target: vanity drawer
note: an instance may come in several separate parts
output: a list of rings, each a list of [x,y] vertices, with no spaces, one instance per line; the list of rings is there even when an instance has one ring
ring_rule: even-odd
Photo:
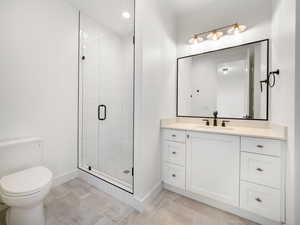
[[[173,164],[165,163],[164,162],[163,169],[163,179],[164,183],[183,189],[185,189],[185,167],[178,166]]]
[[[163,140],[173,141],[178,142],[185,143],[186,138],[185,131],[182,131],[170,129],[164,129],[162,134],[163,136]]]
[[[262,216],[275,221],[280,222],[281,218],[281,210],[280,191],[278,190],[259,185],[249,183],[245,182],[240,182],[240,207],[243,209]]]
[[[183,143],[174,142],[170,141],[164,141],[163,144],[163,159],[165,162],[177,164],[181,166],[185,166],[185,161],[186,155],[185,144]]]
[[[282,144],[281,141],[268,139],[255,138],[247,137],[242,137],[241,140],[241,151],[247,152],[251,152],[261,154],[276,156],[280,157],[281,153]]]
[[[281,163],[280,158],[250,153],[241,152],[241,179],[247,181],[272,187],[280,189],[281,183]]]

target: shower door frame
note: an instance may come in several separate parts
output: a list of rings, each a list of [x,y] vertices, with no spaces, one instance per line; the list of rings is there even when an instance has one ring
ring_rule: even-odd
[[[133,32],[133,72],[133,78],[132,82],[133,86],[132,92],[133,90],[133,119],[132,123],[133,127],[132,131],[133,135],[132,139],[133,143],[132,148],[133,146],[132,153],[132,172],[131,170],[132,178],[132,186],[133,187],[129,188],[113,180],[115,179],[110,179],[111,175],[102,175],[99,171],[95,171],[87,169],[82,166],[82,159],[83,159],[82,155],[83,151],[82,146],[82,133],[83,123],[82,114],[83,116],[82,107],[83,100],[82,97],[82,91],[81,68],[80,64],[81,62],[80,55],[81,57],[81,47],[80,49],[81,43],[80,35],[81,23],[81,13],[79,10],[78,19],[78,66],[77,70],[78,78],[78,84],[77,90],[78,88],[77,117],[77,168],[82,171],[97,178],[98,179],[116,187],[131,194],[134,194],[134,165],[135,153],[134,155],[135,149],[135,99],[136,101],[135,94],[135,87],[136,81],[135,76],[136,70],[135,65],[136,67],[136,43],[135,39],[136,33],[136,0],[132,0],[133,2]]]

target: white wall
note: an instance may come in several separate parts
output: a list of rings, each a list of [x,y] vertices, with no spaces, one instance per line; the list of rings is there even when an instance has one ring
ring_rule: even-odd
[[[136,72],[136,89],[135,134],[135,194],[137,198],[144,198],[155,186],[160,184],[161,180],[160,161],[161,152],[160,147],[160,119],[165,118],[175,117],[176,97],[176,56],[175,33],[173,23],[174,19],[168,12],[168,8],[162,5],[165,1],[158,1],[141,0],[136,2]]]
[[[193,54],[242,44],[267,38],[270,38],[271,34],[271,20],[272,14],[271,1],[266,0],[257,5],[252,5],[252,8],[243,7],[242,5],[239,5],[235,8],[225,8],[213,6],[206,8],[199,13],[189,13],[176,18],[177,28],[177,56],[179,57]],[[220,27],[237,22],[246,25],[249,29],[245,32],[237,36],[225,36],[218,41],[205,41],[196,45],[189,45],[188,40],[193,34],[210,30],[216,27]]]
[[[300,67],[300,41],[299,43],[300,37],[300,5],[299,1],[297,2],[296,3],[296,71],[295,77],[296,79],[295,85],[296,89],[296,94],[295,98],[296,108],[295,116],[296,114],[296,124],[295,122],[296,127],[295,140],[296,140],[295,149],[295,168],[296,166],[295,175],[295,181],[296,185],[295,190],[299,191],[296,191],[295,202],[295,212],[299,212],[300,212],[300,191],[299,193],[300,187],[300,134],[300,100],[299,102],[300,96],[300,79],[299,75]],[[300,224],[300,214],[296,213],[295,224]]]
[[[295,214],[295,210],[294,206],[295,202],[295,196],[294,179],[295,173],[294,169],[295,163],[295,117],[300,116],[295,114],[295,37],[295,0],[273,0],[272,41],[272,69],[280,69],[280,76],[277,78],[276,85],[271,91],[271,119],[273,122],[280,123],[288,127],[287,165],[287,225],[299,225],[294,220]]]
[[[1,107],[0,114],[0,139],[30,136],[37,136],[45,139],[45,149],[46,165],[54,172],[55,176],[63,175],[76,169],[77,161],[77,66],[78,16],[76,11],[64,2],[56,0],[29,0],[25,1],[11,0],[1,0],[0,5],[0,25],[1,29],[0,42],[0,103]]]

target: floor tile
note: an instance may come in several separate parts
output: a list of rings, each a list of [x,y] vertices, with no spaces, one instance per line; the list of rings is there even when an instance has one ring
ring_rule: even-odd
[[[151,203],[147,205],[143,213],[139,213],[131,207],[121,202],[107,194],[98,190],[80,179],[77,178],[52,189],[45,201],[45,206],[47,225],[257,225],[257,224],[228,213],[171,192],[165,190],[160,193]],[[4,220],[4,214],[0,215],[0,225],[5,225]]]

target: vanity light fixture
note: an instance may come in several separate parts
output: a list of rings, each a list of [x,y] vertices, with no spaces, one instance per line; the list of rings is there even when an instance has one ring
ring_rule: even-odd
[[[197,35],[193,35],[189,40],[189,43],[192,44],[197,44],[203,41],[205,39],[202,37]]]
[[[191,44],[197,44],[205,40],[205,39],[210,40],[218,40],[226,33],[231,35],[235,35],[245,31],[248,28],[244,25],[240,25],[242,24],[234,23],[236,24],[233,24],[222,27],[209,31],[203,32],[196,34],[195,34],[190,38],[188,42]]]
[[[247,28],[245,25],[236,24],[234,25],[228,29],[227,33],[232,35],[233,34],[235,35],[245,31]]]
[[[212,32],[207,35],[207,39],[212,40],[218,40],[223,36],[223,32],[221,31],[214,31]]]

